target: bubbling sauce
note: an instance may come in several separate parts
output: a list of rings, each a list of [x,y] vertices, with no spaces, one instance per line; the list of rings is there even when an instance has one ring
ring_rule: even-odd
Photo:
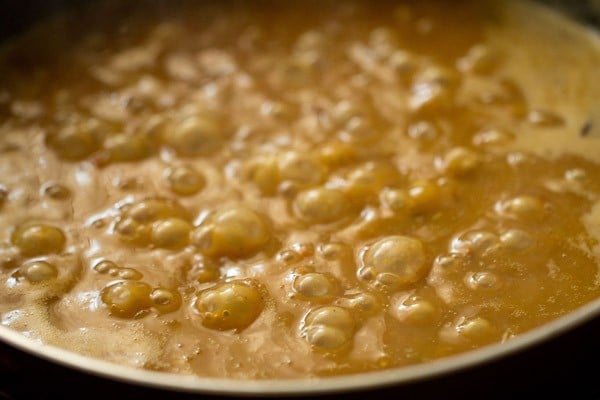
[[[0,322],[36,340],[89,356],[134,367],[185,374],[245,379],[314,377],[363,372],[423,363],[510,339],[600,297],[600,79],[600,46],[598,38],[547,10],[525,2],[351,1],[337,2],[152,2],[143,8],[120,2],[103,2],[54,18],[6,44],[0,58]]]

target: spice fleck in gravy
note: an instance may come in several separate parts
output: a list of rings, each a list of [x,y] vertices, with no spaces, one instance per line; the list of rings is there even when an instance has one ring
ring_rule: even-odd
[[[325,376],[371,371],[423,363],[510,339],[600,297],[600,47],[598,38],[553,13],[526,2],[356,1],[301,2],[197,2],[101,3],[57,17],[6,43],[0,61],[0,323],[33,339],[96,358],[140,368],[204,376],[249,379]]]

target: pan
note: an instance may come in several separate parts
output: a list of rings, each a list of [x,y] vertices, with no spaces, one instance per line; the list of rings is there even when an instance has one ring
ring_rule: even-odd
[[[558,390],[568,389],[576,393],[600,393],[593,380],[593,366],[588,368],[600,355],[600,348],[595,342],[600,330],[600,298],[587,304],[556,320],[517,336],[511,340],[423,364],[375,372],[314,379],[270,380],[243,380],[189,376],[136,369],[89,358],[63,349],[39,343],[0,325],[0,366],[4,377],[0,386],[0,398],[69,398],[94,393],[102,397],[115,394],[119,397],[140,398],[150,395],[168,398],[196,398],[200,396],[281,397],[311,397],[335,395],[359,398],[382,398],[400,394],[424,398],[485,396],[489,398],[503,398],[507,396],[551,394]],[[0,26],[0,40],[6,40],[48,15],[78,5],[75,1],[40,2],[30,0],[2,5],[3,9]],[[593,1],[576,2],[564,1],[544,1],[544,7],[550,7],[594,31],[600,22],[600,3]]]

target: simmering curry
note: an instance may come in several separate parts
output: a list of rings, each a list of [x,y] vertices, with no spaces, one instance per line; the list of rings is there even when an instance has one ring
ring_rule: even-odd
[[[195,2],[102,3],[53,19],[5,45],[0,62],[0,323],[35,340],[124,365],[183,374],[248,379],[326,376],[386,369],[426,362],[510,339],[600,297],[600,78],[600,47],[598,38],[549,12],[525,2],[357,1]]]

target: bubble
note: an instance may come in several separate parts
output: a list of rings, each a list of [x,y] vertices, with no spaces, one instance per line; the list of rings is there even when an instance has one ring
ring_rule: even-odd
[[[333,327],[348,332],[353,331],[355,324],[354,320],[350,312],[345,308],[337,306],[324,306],[313,310],[305,317],[305,325],[310,326],[323,325]]]
[[[530,234],[524,231],[517,229],[512,229],[503,233],[500,238],[501,243],[508,248],[512,250],[524,250],[530,247],[533,243],[533,239]]]
[[[391,310],[392,315],[397,319],[402,322],[421,325],[431,323],[434,319],[438,312],[436,306],[431,302],[417,296],[408,296],[394,304]]]
[[[62,230],[53,226],[42,224],[26,224],[18,227],[13,233],[11,238],[13,243],[18,247],[21,253],[25,256],[36,256],[54,253],[59,253],[65,247],[66,238]]]
[[[188,166],[179,166],[177,167],[169,168],[166,172],[166,178],[167,184],[171,191],[181,196],[188,196],[196,194],[203,189],[206,183],[205,178],[197,171],[193,168]]]
[[[476,317],[466,318],[463,319],[458,322],[455,328],[457,333],[462,337],[472,340],[480,340],[485,339],[489,337],[493,334],[494,330],[493,326],[487,319],[477,316]]]
[[[421,242],[417,239],[404,236],[389,236],[378,241],[366,247],[362,259],[363,265],[362,269],[367,268],[372,269],[375,281],[370,284],[379,284],[395,289],[394,287],[416,282],[423,277],[427,270],[425,263],[425,251]],[[359,278],[366,279],[366,276],[359,271]]]
[[[381,303],[374,295],[367,293],[360,293],[353,296],[348,299],[348,303],[351,309],[356,312],[364,316],[368,316],[375,315],[381,308]]]
[[[225,283],[204,291],[199,294],[194,306],[197,311],[201,316],[203,325],[210,329],[221,330],[243,329],[247,327],[255,321],[263,310],[264,304],[262,297],[258,289],[254,285],[239,281],[234,281]]]
[[[499,239],[494,233],[482,230],[471,231],[461,235],[453,240],[451,244],[451,252],[456,253],[462,253],[466,254],[471,253],[478,255],[484,255],[488,252],[497,248],[499,244]]]
[[[48,136],[47,141],[48,146],[62,159],[70,161],[76,161],[84,159],[99,149],[101,145],[101,141],[99,137],[93,130],[89,129],[82,125],[76,126],[68,126]]]
[[[175,201],[168,199],[156,197],[145,199],[137,203],[133,204],[127,214],[130,217],[138,223],[147,223],[171,217],[186,219],[188,218],[188,212],[180,205]]]
[[[120,279],[129,280],[140,280],[143,276],[143,274],[137,270],[132,268],[120,268],[117,272],[116,276],[120,278]]]
[[[182,301],[180,294],[175,290],[164,288],[156,288],[151,292],[149,296],[153,304],[153,308],[162,314],[169,313],[177,310],[180,308]]]
[[[140,316],[153,305],[150,296],[152,289],[148,284],[136,281],[121,281],[106,286],[101,292],[101,299],[107,306],[111,315],[122,318],[135,318]]]
[[[472,150],[462,147],[457,147],[452,149],[444,156],[442,168],[447,173],[453,176],[460,177],[475,172],[481,163],[481,159],[479,155]]]
[[[522,196],[518,196],[497,204],[496,209],[501,214],[518,218],[535,219],[539,219],[544,215],[545,211],[544,203],[536,197],[524,195]]]
[[[189,238],[192,227],[187,221],[179,218],[170,218],[158,221],[153,224],[151,236],[152,242],[156,247],[168,249],[179,249],[187,245],[189,241]]]
[[[271,234],[265,218],[249,208],[239,206],[229,208],[216,212],[205,225],[195,229],[192,233],[192,243],[204,254],[212,256],[247,257],[260,250],[269,241]]]
[[[313,310],[307,314],[300,334],[316,349],[324,351],[337,351],[347,346],[352,338],[354,333],[355,323],[353,317],[347,309],[336,306],[326,306]]]
[[[34,283],[38,283],[50,280],[57,277],[58,273],[56,267],[52,264],[45,261],[34,261],[23,264],[20,268],[19,271],[22,276],[26,278],[29,282]]]
[[[116,162],[128,162],[141,160],[149,156],[152,151],[151,147],[146,138],[140,135],[130,135],[120,134],[108,138],[105,143],[105,148],[109,161]]]
[[[138,222],[132,218],[128,217],[120,220],[115,224],[114,232],[115,231],[121,241],[140,246],[147,246],[150,242],[150,238],[151,230],[149,226]]]
[[[317,301],[321,302],[330,300],[337,293],[337,284],[333,277],[325,274],[315,272],[298,276],[294,279],[293,288],[299,297],[304,300],[311,301]]]
[[[324,350],[336,350],[346,345],[349,339],[347,333],[337,328],[324,325],[306,327],[305,335],[306,339],[311,345]]]
[[[71,195],[71,191],[65,186],[57,183],[47,183],[42,189],[42,193],[46,196],[54,200],[64,200],[68,199]]]
[[[94,265],[93,269],[97,272],[101,274],[107,274],[112,269],[117,269],[121,268],[114,262],[109,260],[102,260]]]
[[[493,273],[489,271],[480,271],[468,275],[467,280],[467,285],[472,289],[490,289],[494,288],[498,286],[498,277]]]
[[[193,116],[181,121],[163,134],[165,143],[172,148],[179,154],[183,156],[198,156],[209,155],[217,151],[222,146],[224,139],[224,134],[223,129],[216,120],[207,116]]]
[[[320,163],[318,159],[310,154],[289,152],[283,155],[279,161],[279,172],[281,180],[286,181],[290,181],[302,184],[317,184],[323,181],[326,174],[324,166]]]
[[[336,221],[348,215],[350,211],[349,202],[344,193],[340,189],[316,188],[302,192],[296,197],[295,204],[297,212],[301,218],[318,223],[328,223]]]

